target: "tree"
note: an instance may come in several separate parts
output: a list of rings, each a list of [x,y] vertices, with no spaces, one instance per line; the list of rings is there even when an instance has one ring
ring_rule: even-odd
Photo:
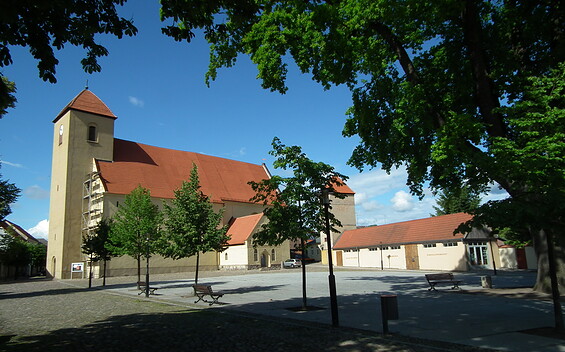
[[[200,253],[205,253],[211,251],[216,251],[220,252],[224,250],[230,237],[226,235],[227,225],[221,227],[223,211],[215,212],[209,197],[204,194],[200,189],[198,170],[197,166],[193,164],[189,181],[184,181],[180,189],[174,191],[175,197],[170,204],[164,203],[165,223],[165,233],[163,237],[162,253],[167,257],[175,259],[187,258],[196,255],[195,285],[198,283]]]
[[[467,186],[462,186],[462,187],[449,190],[444,190],[440,191],[439,196],[436,202],[438,206],[434,206],[435,212],[432,216],[437,216],[462,212],[469,213],[473,212],[479,207],[481,199],[480,195],[475,193],[471,192]]]
[[[352,92],[353,103],[343,132],[345,136],[360,136],[360,144],[353,152],[350,164],[359,168],[381,167],[388,172],[393,168],[406,165],[407,182],[413,194],[423,197],[424,187],[451,190],[466,181],[472,192],[483,193],[494,183],[510,194],[507,200],[486,203],[473,213],[475,225],[526,229],[532,238],[538,257],[538,275],[536,289],[555,293],[558,284],[565,285],[565,266],[563,256],[558,256],[556,264],[549,258],[553,242],[549,238],[554,234],[561,254],[565,243],[564,160],[563,76],[565,56],[565,7],[559,2],[543,0],[531,1],[405,1],[383,0],[303,1],[221,1],[210,3],[205,0],[184,2],[162,0],[162,20],[173,19],[162,31],[177,40],[191,40],[196,28],[203,28],[212,51],[207,80],[214,79],[218,68],[233,66],[239,54],[248,54],[256,64],[263,87],[284,93],[288,61],[293,60],[299,69],[327,88],[345,83]],[[552,266],[558,270],[556,282],[550,282]],[[562,318],[556,324],[563,328]]]
[[[138,282],[141,282],[141,258],[148,260],[152,254],[158,253],[159,248],[158,245],[161,232],[161,228],[162,215],[159,210],[157,205],[153,204],[149,190],[139,185],[127,195],[125,196],[125,200],[114,216],[114,224],[110,233],[110,243],[108,247],[111,251],[117,255],[128,255],[134,258],[137,262],[137,270]],[[146,281],[146,287],[150,286]]]
[[[110,34],[119,38],[136,35],[137,30],[132,21],[118,16],[116,6],[125,4],[125,0],[54,0],[38,4],[31,2],[15,0],[3,0],[0,6],[0,69],[13,63],[9,47],[17,46],[28,47],[31,54],[38,62],[39,77],[45,81],[56,83],[56,67],[59,62],[55,56],[54,49],[60,50],[67,44],[83,48],[86,52],[86,57],[81,60],[84,70],[89,73],[99,72],[101,68],[96,59],[108,55],[108,50],[97,42],[95,37],[100,34]],[[12,107],[15,100],[13,83],[6,81],[0,72],[0,119],[6,107]]]
[[[302,253],[306,253],[305,243],[325,230],[324,208],[321,199],[321,190],[326,188],[335,193],[334,186],[342,185],[341,180],[347,180],[345,176],[336,172],[332,166],[321,162],[315,162],[308,158],[299,146],[286,146],[276,137],[272,141],[273,150],[268,153],[276,157],[273,167],[293,171],[293,176],[289,177],[276,176],[257,182],[249,182],[256,194],[251,200],[267,205],[264,212],[269,221],[263,224],[260,230],[253,235],[254,243],[260,245],[279,245],[288,240],[300,241]],[[303,310],[307,308],[306,289],[306,273],[304,255],[302,255]],[[330,223],[334,232],[336,226],[341,226],[339,220],[330,212]],[[339,194],[334,194],[339,198]]]
[[[4,220],[6,216],[7,216],[11,213],[11,209],[10,205],[16,201],[20,194],[20,189],[15,186],[17,185],[10,183],[6,180],[2,180],[2,176],[0,173],[0,221]]]
[[[103,261],[103,270],[102,274],[103,280],[103,286],[105,286],[106,276],[106,267],[107,261],[111,259],[113,255],[112,250],[112,244],[110,241],[110,235],[113,223],[112,219],[103,218],[92,231],[84,235],[81,247],[83,253],[89,256],[90,265],[89,268],[89,288],[91,288],[92,274],[92,263],[94,262]]]
[[[30,263],[32,267],[32,272],[37,272],[43,275],[46,264],[47,252],[47,246],[41,243],[27,243],[28,250],[30,254]]]
[[[7,112],[7,108],[14,108],[17,100],[14,94],[16,92],[16,88],[15,83],[8,80],[5,76],[1,76],[0,79],[2,81],[0,84],[0,120]]]
[[[31,255],[27,243],[20,238],[12,235],[8,233],[0,234],[0,261],[8,266],[14,266],[14,279],[18,278],[20,272],[20,268],[29,265],[31,262]]]

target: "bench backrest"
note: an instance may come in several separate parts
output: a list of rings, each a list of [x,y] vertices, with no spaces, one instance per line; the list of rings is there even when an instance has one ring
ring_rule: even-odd
[[[451,273],[440,273],[436,274],[426,274],[425,276],[428,281],[433,280],[453,280],[453,274]]]
[[[192,285],[196,291],[204,293],[213,293],[211,286],[196,284],[197,285]]]

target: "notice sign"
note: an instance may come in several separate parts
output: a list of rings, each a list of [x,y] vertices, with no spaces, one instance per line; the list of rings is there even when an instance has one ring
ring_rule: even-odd
[[[80,262],[76,263],[72,263],[71,271],[74,272],[83,272],[84,267],[84,263],[83,262]]]

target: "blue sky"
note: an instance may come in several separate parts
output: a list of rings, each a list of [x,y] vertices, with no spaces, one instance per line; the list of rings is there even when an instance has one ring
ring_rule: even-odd
[[[13,213],[7,218],[39,237],[47,237],[53,127],[52,120],[64,106],[84,88],[88,79],[88,86],[118,117],[115,127],[115,137],[167,148],[185,150],[259,164],[266,163],[272,173],[278,173],[272,166],[273,158],[268,154],[273,137],[278,136],[285,145],[300,145],[311,159],[331,164],[340,172],[350,177],[348,184],[356,193],[357,225],[381,224],[426,217],[433,212],[434,201],[430,194],[421,201],[409,195],[403,169],[388,174],[378,169],[361,172],[345,165],[358,139],[342,137],[341,132],[346,118],[345,111],[351,104],[351,95],[345,87],[335,87],[326,92],[308,76],[300,74],[294,66],[289,67],[288,92],[284,95],[262,89],[254,65],[243,55],[235,67],[220,70],[217,80],[208,88],[203,81],[208,65],[208,46],[200,35],[189,44],[176,42],[160,33],[158,1],[150,2],[131,2],[120,10],[122,16],[133,19],[139,31],[137,37],[117,39],[106,36],[99,37],[99,42],[109,50],[110,55],[99,60],[103,71],[90,75],[83,71],[79,60],[85,55],[81,49],[69,46],[56,53],[60,62],[57,68],[57,84],[44,83],[38,76],[37,63],[25,48],[10,48],[14,64],[3,69],[3,74],[16,83],[18,104],[0,122],[0,155],[2,176],[22,189],[22,196],[12,207]]]

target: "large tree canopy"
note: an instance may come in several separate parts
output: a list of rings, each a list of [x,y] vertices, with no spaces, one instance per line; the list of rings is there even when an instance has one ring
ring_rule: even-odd
[[[211,59],[207,79],[214,79],[218,68],[233,66],[239,54],[248,54],[256,66],[264,87],[279,92],[286,92],[285,81],[288,63],[293,60],[299,69],[327,88],[345,83],[352,92],[353,101],[343,133],[347,136],[360,135],[361,140],[349,162],[360,169],[379,166],[388,171],[404,164],[408,172],[407,183],[414,194],[422,196],[424,187],[429,184],[432,189],[455,189],[466,183],[472,192],[484,192],[495,183],[511,195],[507,200],[487,203],[476,214],[476,221],[489,222],[491,226],[528,228],[533,235],[545,228],[563,234],[565,207],[565,173],[564,142],[565,131],[563,77],[565,54],[565,7],[557,1],[398,1],[394,0],[290,1],[183,1],[162,0],[162,20],[174,22],[162,31],[177,40],[191,40],[197,28],[203,28],[207,39],[211,44]]]
[[[54,50],[59,50],[68,44],[81,47],[86,51],[86,56],[81,60],[84,70],[89,73],[98,72],[101,68],[97,61],[99,57],[108,55],[108,50],[97,42],[95,37],[99,34],[110,34],[120,38],[124,35],[131,36],[136,34],[137,30],[132,21],[118,16],[116,6],[125,4],[125,0],[59,0],[41,1],[3,0],[0,4],[0,69],[13,63],[10,48],[16,46],[27,47],[32,55],[38,62],[39,77],[52,83],[56,82],[56,67],[58,63]],[[6,80],[0,79],[0,118],[6,107],[12,107],[15,100],[13,95],[14,89]]]

